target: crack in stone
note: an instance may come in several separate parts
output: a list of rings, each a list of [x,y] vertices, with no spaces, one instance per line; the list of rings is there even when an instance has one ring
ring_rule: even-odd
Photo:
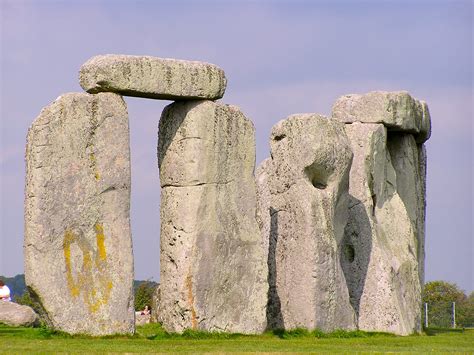
[[[236,180],[228,180],[230,181],[218,182],[205,182],[194,184],[187,185],[173,184],[165,184],[161,186],[162,188],[173,187],[177,188],[188,187],[194,187],[208,185],[226,185],[231,183],[235,181]]]

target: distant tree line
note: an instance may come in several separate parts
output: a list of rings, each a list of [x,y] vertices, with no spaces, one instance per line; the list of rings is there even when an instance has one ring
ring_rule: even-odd
[[[456,327],[461,328],[474,327],[474,291],[468,295],[455,284],[442,281],[433,281],[425,284],[423,291],[423,303],[428,303],[428,327],[440,327],[444,328],[451,327],[453,323],[453,301],[455,304],[455,315]],[[423,318],[426,316],[423,311]]]

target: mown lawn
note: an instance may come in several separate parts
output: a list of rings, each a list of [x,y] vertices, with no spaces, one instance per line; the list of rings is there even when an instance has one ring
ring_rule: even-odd
[[[197,332],[187,332],[182,335],[168,334],[161,329],[159,325],[150,324],[137,329],[137,334],[129,337],[118,336],[101,338],[95,338],[84,336],[72,336],[39,328],[16,328],[0,325],[0,353],[23,353],[38,352],[47,353],[70,352],[83,353],[126,352],[130,353],[137,352],[157,353],[162,352],[186,352],[190,353],[205,352],[364,352],[411,352],[415,353],[434,352],[451,352],[474,353],[474,330],[429,330],[426,334],[401,337],[380,333],[350,332],[339,331],[329,334],[299,330],[288,332],[267,333],[257,336],[247,336],[235,334],[213,334]]]

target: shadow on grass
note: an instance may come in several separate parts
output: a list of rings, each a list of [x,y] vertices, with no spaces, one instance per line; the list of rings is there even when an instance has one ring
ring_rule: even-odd
[[[463,328],[425,328],[424,331],[426,335],[430,336],[434,336],[439,334],[454,333],[462,333],[466,330]]]
[[[395,337],[396,335],[390,333],[378,332],[368,332],[356,330],[352,331],[343,330],[339,329],[331,332],[324,332],[317,329],[312,331],[302,328],[295,328],[297,329],[289,330],[277,329],[270,332],[272,334],[276,336],[281,339],[302,338],[340,338],[365,338],[379,336],[391,337]]]

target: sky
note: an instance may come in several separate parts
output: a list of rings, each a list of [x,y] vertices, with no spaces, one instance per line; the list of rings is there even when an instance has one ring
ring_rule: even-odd
[[[0,179],[0,275],[12,276],[23,272],[23,209],[25,172],[24,155],[27,129],[42,109],[65,92],[82,92],[78,79],[79,67],[91,57],[100,54],[129,54],[204,61],[216,64],[225,70],[228,82],[223,102],[236,105],[253,121],[256,129],[257,164],[269,155],[268,139],[272,125],[293,113],[312,112],[329,115],[334,101],[341,95],[379,90],[407,90],[416,98],[427,101],[432,117],[432,138],[426,143],[428,154],[426,252],[426,280],[444,280],[456,283],[466,292],[474,291],[473,270],[473,119],[473,2],[457,0],[363,1],[126,1],[121,0],[45,1],[0,0]],[[126,97],[130,119],[132,166],[132,197],[131,217],[136,279],[152,279],[159,282],[159,182],[156,153],[158,121],[163,107],[171,102]]]

